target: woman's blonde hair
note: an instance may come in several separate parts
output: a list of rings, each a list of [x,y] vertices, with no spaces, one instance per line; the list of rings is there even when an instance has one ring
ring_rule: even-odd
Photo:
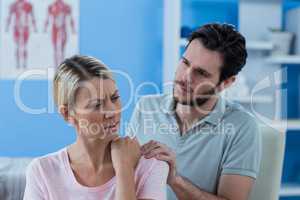
[[[84,81],[89,80],[95,77],[106,79],[112,79],[113,81],[112,75],[107,66],[97,59],[93,57],[87,56],[76,55],[72,57],[67,59],[66,59],[61,63],[56,72],[54,77],[53,86],[54,101],[57,106],[61,106],[64,105],[70,107],[75,103],[75,94],[81,82]]]

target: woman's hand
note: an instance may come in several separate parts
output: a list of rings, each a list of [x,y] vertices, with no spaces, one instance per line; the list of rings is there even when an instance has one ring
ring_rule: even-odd
[[[117,174],[120,171],[128,170],[132,170],[134,171],[136,167],[141,156],[140,147],[140,146],[136,138],[132,139],[128,137],[124,137],[126,138],[118,138],[111,142],[111,153],[113,166]]]
[[[134,176],[134,172],[139,160],[141,156],[140,150],[140,146],[138,142],[135,138],[131,140],[128,136],[124,138],[119,138],[112,141],[111,146],[111,154],[113,166],[115,170],[117,179],[116,195],[116,199],[129,200],[137,200],[136,196]]]

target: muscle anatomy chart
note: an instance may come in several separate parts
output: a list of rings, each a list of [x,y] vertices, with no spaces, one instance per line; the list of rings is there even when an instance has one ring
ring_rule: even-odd
[[[76,34],[74,23],[74,20],[72,14],[72,8],[62,0],[56,0],[53,4],[49,5],[47,19],[45,23],[45,31],[47,31],[47,28],[49,24],[50,21],[52,23],[51,27],[52,43],[54,51],[54,56],[55,66],[59,66],[57,65],[64,59],[65,55],[65,48],[68,37],[67,29],[68,21],[69,23],[71,28],[72,34]]]
[[[0,19],[1,23],[0,34],[0,78],[15,78],[21,74],[32,69],[45,69],[57,67],[64,58],[72,55],[78,53],[78,34],[79,28],[78,24],[79,20],[79,0],[0,0]]]
[[[33,7],[31,3],[25,0],[15,0],[17,1],[13,2],[9,8],[9,14],[6,21],[7,22],[6,27],[6,32],[9,32],[9,28],[11,24],[13,28],[12,32],[16,50],[15,53],[16,64],[16,68],[20,68],[21,67],[26,68],[27,66],[27,45],[30,34],[30,29],[31,25],[33,27],[35,32],[37,32],[37,31],[34,14],[33,11]]]

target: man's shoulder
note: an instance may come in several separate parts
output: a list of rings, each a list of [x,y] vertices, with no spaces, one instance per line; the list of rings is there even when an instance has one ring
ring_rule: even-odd
[[[226,100],[226,107],[224,115],[224,118],[228,119],[230,121],[238,121],[239,123],[248,122],[257,123],[256,117],[253,114],[240,104],[236,102]]]
[[[223,121],[225,125],[229,127],[234,129],[235,136],[239,136],[248,137],[245,135],[251,136],[251,137],[259,134],[259,123],[256,116],[255,116],[249,111],[241,105],[240,104],[235,102],[227,101],[226,106],[226,110],[223,117]]]

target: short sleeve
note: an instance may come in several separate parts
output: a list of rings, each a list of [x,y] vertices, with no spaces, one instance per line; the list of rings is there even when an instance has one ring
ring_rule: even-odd
[[[167,180],[169,169],[167,162],[155,160],[155,163],[143,183],[137,195],[138,199],[144,199],[163,200],[167,200],[166,191],[167,193]]]
[[[41,177],[39,169],[39,161],[36,159],[29,164],[29,165],[26,171],[26,185],[25,189],[24,196],[23,200],[45,200],[45,196],[44,198],[45,193],[42,188]]]
[[[246,176],[256,179],[259,171],[261,158],[261,141],[261,135],[259,130],[259,126],[254,118],[248,117],[238,129],[234,135],[231,142],[230,142],[228,147],[225,152],[225,158],[222,167],[222,174],[232,174]]]

